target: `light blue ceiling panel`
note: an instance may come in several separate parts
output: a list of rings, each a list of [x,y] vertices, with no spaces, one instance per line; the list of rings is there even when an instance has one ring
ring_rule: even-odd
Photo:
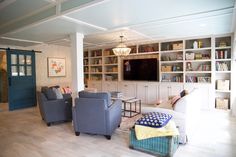
[[[10,31],[14,31],[16,29],[23,27],[27,25],[29,25],[40,20],[46,19],[46,18],[54,16],[56,13],[56,7],[54,6],[51,7],[46,9],[33,15],[34,16],[30,16],[14,23],[14,24],[2,26],[0,30],[0,35],[3,34],[4,34]]]
[[[140,24],[158,20],[184,16],[189,15],[193,15],[198,13],[202,13],[211,11],[224,9],[229,8],[234,8],[234,0],[195,0],[197,1],[189,0],[174,0],[176,1],[170,0],[111,0],[102,4],[96,5],[89,8],[80,10],[69,15],[70,17],[102,27],[110,29],[114,29],[114,28]]]
[[[0,26],[5,23],[11,21],[11,20],[19,18],[28,14],[49,4],[50,3],[44,0],[15,0],[14,2],[9,5],[5,7],[0,10]],[[3,2],[5,1],[9,1],[11,0],[5,0],[2,2],[2,4],[6,2]]]
[[[96,33],[97,31],[96,29],[82,25],[77,24],[67,21],[66,21],[62,19],[59,18],[37,25],[25,30],[13,33],[10,33],[6,35],[8,37],[22,39],[30,40],[39,41],[45,42],[54,40],[62,38],[69,35],[70,34],[77,32],[84,34]]]
[[[84,5],[91,2],[96,1],[94,0],[70,0],[63,2],[61,5],[61,11],[63,12],[74,8],[77,7]]]
[[[148,24],[136,27],[132,27],[131,29],[133,29],[146,35],[154,39],[164,39],[168,38],[169,39],[173,38],[186,37],[201,36],[206,35],[221,34],[230,33],[231,31],[232,19],[232,15],[231,14],[227,14],[221,16],[205,18],[203,19],[196,19],[184,21],[175,22],[171,23],[159,23],[157,24],[153,23],[153,25]]]

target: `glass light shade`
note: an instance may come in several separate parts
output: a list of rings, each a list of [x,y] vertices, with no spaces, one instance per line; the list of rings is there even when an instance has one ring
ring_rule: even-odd
[[[128,48],[125,44],[121,42],[117,47],[112,49],[113,51],[116,56],[126,56],[130,54],[131,48]]]

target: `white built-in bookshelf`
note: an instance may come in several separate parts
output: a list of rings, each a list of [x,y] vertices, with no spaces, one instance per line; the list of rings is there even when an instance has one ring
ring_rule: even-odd
[[[224,108],[221,106],[229,106],[226,108],[230,109],[231,103],[230,99],[231,95],[231,90],[230,86],[231,82],[231,66],[232,38],[232,35],[222,36],[191,38],[182,40],[162,41],[140,44],[129,46],[132,50],[128,58],[136,58],[137,56],[145,58],[154,54],[159,61],[159,83],[163,82],[174,83],[183,83],[189,86],[199,84],[208,84],[214,86],[215,98],[215,104],[216,108]],[[112,51],[112,48],[105,48],[103,49],[95,49],[84,51],[84,72],[85,84],[88,85],[88,80],[93,81],[122,81],[122,58],[119,59]],[[219,88],[219,83],[225,85],[229,84],[229,87]],[[228,103],[228,105],[224,104]]]

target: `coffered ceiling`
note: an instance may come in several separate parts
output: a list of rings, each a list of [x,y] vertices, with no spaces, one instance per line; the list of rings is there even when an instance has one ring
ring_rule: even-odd
[[[164,0],[85,0],[0,0],[0,44],[23,46],[30,46],[41,43],[56,44],[67,46],[71,45],[69,35],[74,33],[79,32],[85,35],[84,44],[86,48],[98,46],[109,46],[117,44],[120,35],[124,35],[126,43],[131,44],[154,40],[163,40],[186,37],[233,33],[235,25],[235,0]]]

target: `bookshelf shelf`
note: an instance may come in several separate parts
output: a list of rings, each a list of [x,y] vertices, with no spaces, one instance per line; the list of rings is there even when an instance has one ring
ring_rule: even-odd
[[[228,90],[217,90],[217,89],[214,91],[221,93],[230,93],[232,91]]]
[[[216,87],[215,92],[215,107],[221,109],[230,109],[231,107],[231,103],[230,105],[231,99],[231,91],[229,90],[223,90],[218,88],[218,83],[219,81],[224,82],[228,82],[228,85],[222,84],[220,85],[223,86],[228,86],[228,89],[230,89],[231,75],[231,59],[232,55],[231,54],[231,50],[232,46],[231,45],[232,41],[231,36],[226,36],[224,37],[219,37],[215,38],[215,73],[216,77],[215,86]]]

